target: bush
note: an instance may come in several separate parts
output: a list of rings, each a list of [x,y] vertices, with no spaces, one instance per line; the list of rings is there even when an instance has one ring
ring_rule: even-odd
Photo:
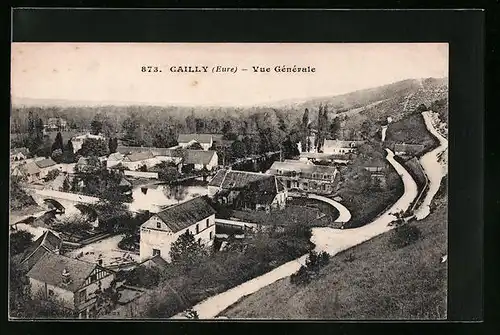
[[[302,265],[300,269],[296,273],[292,274],[290,279],[292,284],[299,285],[304,285],[309,283],[312,279],[315,276],[319,273],[320,269],[328,264],[330,259],[330,255],[324,251],[319,253],[319,254],[314,251],[311,251],[305,262],[305,265]]]
[[[50,181],[55,179],[59,174],[60,173],[59,170],[55,169],[53,169],[48,172],[45,178],[45,181]]]
[[[392,234],[389,240],[390,244],[396,249],[399,249],[407,246],[415,242],[420,238],[421,232],[419,228],[413,225],[409,224],[402,224],[394,229]]]

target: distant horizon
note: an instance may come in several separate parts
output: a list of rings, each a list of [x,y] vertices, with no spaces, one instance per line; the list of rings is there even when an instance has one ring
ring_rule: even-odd
[[[304,100],[318,97],[335,96],[381,86],[408,79],[433,78],[443,78],[448,76],[448,43],[233,43],[12,43],[11,62],[11,94],[18,99],[58,100],[102,105],[111,102],[115,104],[163,106],[230,107],[262,106],[290,100]],[[315,68],[313,72],[276,72],[275,67]],[[176,71],[175,68],[196,67],[205,71]],[[144,66],[157,66],[159,70],[155,72],[141,71]],[[218,66],[238,70],[221,72],[214,71]],[[254,68],[269,69],[269,71],[254,71]]]
[[[191,107],[208,108],[240,108],[263,107],[285,104],[295,103],[299,104],[304,101],[318,99],[335,97],[345,95],[356,92],[373,89],[410,80],[417,80],[434,79],[438,80],[447,79],[448,75],[441,77],[408,78],[387,83],[377,86],[372,86],[350,91],[327,95],[296,98],[283,99],[245,105],[211,105],[187,103],[183,104],[179,103],[175,104],[166,102],[162,104],[158,103],[131,101],[106,101],[102,102],[97,100],[76,100],[60,98],[48,98],[28,97],[12,96],[11,102],[13,107],[26,106],[40,106],[35,103],[30,104],[20,103],[15,103],[13,99],[22,100],[35,100],[48,102],[43,106],[52,107],[63,107],[61,104],[50,104],[50,101],[60,101],[65,103],[64,107],[92,107],[117,106],[140,106],[163,107],[182,107],[187,108]],[[71,105],[71,103],[75,103],[75,105]]]

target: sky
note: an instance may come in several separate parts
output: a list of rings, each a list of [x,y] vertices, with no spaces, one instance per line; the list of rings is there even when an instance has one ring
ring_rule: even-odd
[[[261,44],[203,43],[13,43],[11,57],[11,92],[13,97],[36,99],[57,99],[80,101],[139,103],[166,105],[197,105],[244,106],[293,99],[303,99],[341,94],[361,89],[379,86],[410,78],[448,77],[448,44],[438,43],[397,43],[383,44],[359,43],[355,44],[339,43],[292,44],[288,43]],[[274,66],[315,67],[315,73],[275,73]],[[196,66],[208,66],[208,73],[173,73],[168,70],[173,66]],[[212,73],[212,68],[217,65],[238,68],[237,73]],[[141,72],[141,66],[158,66],[161,71],[156,73]],[[270,73],[253,73],[252,66],[271,67]]]

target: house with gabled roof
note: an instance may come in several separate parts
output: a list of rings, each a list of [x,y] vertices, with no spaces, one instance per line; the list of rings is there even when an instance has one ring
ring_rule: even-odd
[[[41,170],[38,166],[35,161],[30,161],[32,162],[28,162],[18,165],[12,169],[12,176],[15,176],[23,179],[30,183],[37,181],[41,178]]]
[[[162,257],[165,261],[170,261],[170,250],[171,246],[179,237],[187,231],[191,233],[198,242],[208,245],[212,243],[215,236],[215,211],[211,204],[207,196],[201,196],[167,208],[155,214],[148,220],[141,225],[140,232],[140,256],[141,262],[157,255]]]
[[[115,277],[114,272],[99,265],[68,257],[59,254],[48,252],[43,255],[32,267],[26,275],[30,281],[32,294],[41,292],[42,296],[47,297],[55,296],[63,301],[65,307],[73,311],[80,318],[87,318],[96,314],[97,307],[96,304],[99,294],[104,290],[110,287]]]
[[[185,148],[195,143],[199,143],[203,149],[204,150],[208,150],[212,147],[214,140],[213,135],[211,134],[179,134],[177,139],[178,143],[181,147]]]
[[[230,205],[237,209],[263,210],[280,209],[284,208],[286,204],[287,192],[285,185],[277,178],[273,175],[260,173],[222,169],[218,171],[216,175],[211,179],[208,185],[208,195],[220,203]]]
[[[317,193],[330,193],[334,190],[335,182],[338,172],[337,168],[333,166],[316,165],[310,161],[290,160],[286,160],[282,162],[278,161],[274,162],[270,168],[266,173],[274,175],[285,184],[286,188],[289,190],[293,189],[305,191],[311,191]]]
[[[28,271],[47,253],[54,253],[58,254],[62,248],[63,240],[57,235],[53,231],[47,230],[36,240],[21,254],[20,259],[20,265],[24,270]]]
[[[186,150],[182,163],[183,166],[191,166],[195,170],[201,170],[205,168],[210,171],[218,166],[218,156],[216,151],[192,150]]]

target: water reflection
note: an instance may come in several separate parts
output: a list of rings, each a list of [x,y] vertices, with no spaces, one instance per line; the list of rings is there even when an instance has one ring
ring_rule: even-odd
[[[161,207],[177,204],[191,199],[200,196],[208,194],[207,184],[205,183],[198,182],[196,183],[177,185],[171,185],[160,183],[154,183],[146,185],[141,185],[132,189],[132,202],[130,205],[131,210],[137,211],[142,210],[147,210],[151,212],[157,212],[161,210]]]

